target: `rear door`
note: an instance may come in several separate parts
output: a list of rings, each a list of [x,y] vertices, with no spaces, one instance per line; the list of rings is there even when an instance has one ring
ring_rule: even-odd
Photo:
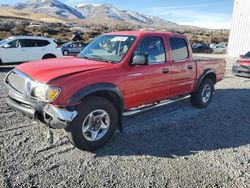
[[[79,51],[78,47],[79,49],[78,44],[76,41],[74,44],[73,42],[70,46],[70,49],[71,53],[75,54],[79,52]]]
[[[169,40],[171,51],[172,72],[171,93],[174,97],[175,96],[192,92],[192,87],[196,77],[196,65],[193,59],[192,58],[190,50],[189,52],[188,41],[184,38],[174,37],[170,37]]]
[[[38,59],[42,59],[44,55],[49,54],[53,54],[54,52],[54,51],[50,45],[51,44],[50,41],[41,39],[37,39],[35,40],[36,44],[36,45],[34,49],[35,53],[35,58]]]
[[[78,47],[76,53],[78,53],[84,49],[85,45],[83,43],[79,42],[78,45]]]
[[[171,63],[167,62],[166,49],[165,47],[167,46],[163,38],[159,36],[150,36],[148,37],[144,37],[140,42],[134,52],[134,55],[139,54],[145,54],[148,58],[148,65],[143,65],[133,66],[129,65],[125,74],[126,78],[125,85],[125,99],[126,107],[130,108],[144,104],[149,103],[166,98],[169,94],[169,86],[171,79],[170,68],[171,70]]]
[[[39,56],[39,52],[37,48],[36,50],[36,40],[30,39],[21,39],[20,42],[22,54],[23,58],[24,56],[24,61],[30,61],[40,59]]]

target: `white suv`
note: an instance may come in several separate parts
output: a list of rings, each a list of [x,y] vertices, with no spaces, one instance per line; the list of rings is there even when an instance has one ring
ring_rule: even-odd
[[[44,37],[30,36],[16,36],[14,37],[10,37],[4,40],[0,41],[0,64],[3,63],[10,63],[25,62],[35,60],[53,58],[63,57],[60,47],[55,43],[53,39]]]

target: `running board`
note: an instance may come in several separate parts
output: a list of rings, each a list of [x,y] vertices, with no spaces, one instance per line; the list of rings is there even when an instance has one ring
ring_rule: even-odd
[[[135,108],[132,109],[123,113],[123,116],[128,116],[133,115],[155,108],[169,104],[177,102],[191,97],[191,95],[186,95],[188,96],[178,98],[176,99],[162,100],[164,101],[157,102],[153,104],[145,105],[141,107]]]

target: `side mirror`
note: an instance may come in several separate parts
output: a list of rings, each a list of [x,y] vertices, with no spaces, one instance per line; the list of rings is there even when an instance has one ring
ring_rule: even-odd
[[[8,48],[12,45],[8,44],[5,44],[4,43],[3,48]]]
[[[244,58],[244,55],[240,55],[240,58]]]
[[[139,55],[135,55],[133,58],[131,65],[147,65],[147,60],[146,55],[142,54],[137,54]]]

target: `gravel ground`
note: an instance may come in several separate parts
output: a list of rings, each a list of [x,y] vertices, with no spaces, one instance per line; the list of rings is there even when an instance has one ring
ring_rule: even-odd
[[[62,130],[55,131],[55,147],[48,147],[46,142],[47,128],[43,125],[29,119],[13,111],[6,106],[5,101],[7,93],[2,80],[11,67],[5,66],[0,68],[0,183],[0,187],[106,187],[231,187],[250,187],[250,79],[235,77],[231,73],[232,60],[228,60],[228,68],[225,80],[216,86],[217,91],[212,103],[207,109],[197,109],[191,106],[188,100],[142,113],[138,115],[124,118],[124,134],[117,133],[105,147],[93,153],[79,151],[69,143]]]

